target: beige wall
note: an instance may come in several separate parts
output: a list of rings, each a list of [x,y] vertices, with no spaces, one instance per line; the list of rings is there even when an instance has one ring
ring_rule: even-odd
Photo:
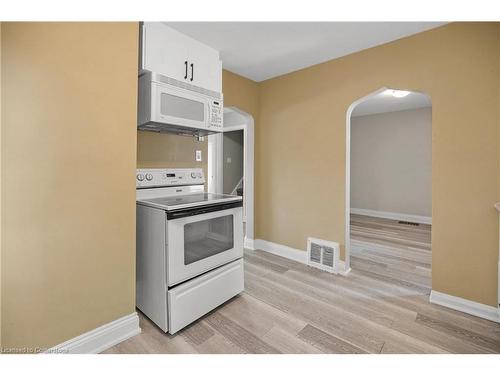
[[[206,177],[207,174],[207,160],[208,144],[206,136],[203,141],[197,141],[196,137],[186,136],[182,136],[173,134],[142,131],[137,131],[137,168],[203,168]],[[197,162],[195,156],[195,150],[202,150],[202,162]]]
[[[224,70],[222,79],[223,81],[224,107],[234,106],[252,115],[256,123],[258,122],[259,110],[259,85],[258,83],[243,77],[228,71]]]
[[[429,94],[432,99],[432,181],[433,253],[432,286],[435,290],[494,306],[497,298],[498,221],[493,205],[499,198],[499,144],[498,140],[499,70],[499,24],[456,23],[260,83],[260,107],[256,146],[256,237],[305,250],[307,235],[340,242],[344,253],[345,235],[345,113],[352,102],[384,86],[414,90]]]
[[[2,343],[4,347],[50,347],[135,311],[135,193],[138,24],[134,23],[2,23],[2,104],[2,250]]]
[[[417,109],[352,117],[351,122],[351,161],[350,198],[351,208],[355,208],[431,217],[432,213],[431,191],[432,171],[432,111],[430,107]]]

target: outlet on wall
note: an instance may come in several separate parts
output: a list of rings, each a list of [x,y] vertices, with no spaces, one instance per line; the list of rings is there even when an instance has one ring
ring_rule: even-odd
[[[196,150],[195,155],[196,161],[202,161],[202,151],[200,150]]]

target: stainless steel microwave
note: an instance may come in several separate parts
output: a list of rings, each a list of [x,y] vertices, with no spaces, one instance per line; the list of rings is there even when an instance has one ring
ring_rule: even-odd
[[[223,94],[200,88],[153,72],[147,72],[139,77],[138,108],[138,129],[143,130],[199,136],[222,132],[223,122]]]

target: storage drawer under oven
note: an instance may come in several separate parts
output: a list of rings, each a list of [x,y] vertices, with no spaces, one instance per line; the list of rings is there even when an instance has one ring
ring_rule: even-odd
[[[168,307],[169,333],[173,334],[244,290],[244,276],[243,259],[239,259],[202,275],[168,290]]]

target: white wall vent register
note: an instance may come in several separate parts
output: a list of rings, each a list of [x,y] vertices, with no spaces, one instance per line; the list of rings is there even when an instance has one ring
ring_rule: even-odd
[[[339,262],[339,255],[340,251],[338,243],[309,237],[307,243],[307,264],[310,266],[333,273],[336,273],[337,266]]]

